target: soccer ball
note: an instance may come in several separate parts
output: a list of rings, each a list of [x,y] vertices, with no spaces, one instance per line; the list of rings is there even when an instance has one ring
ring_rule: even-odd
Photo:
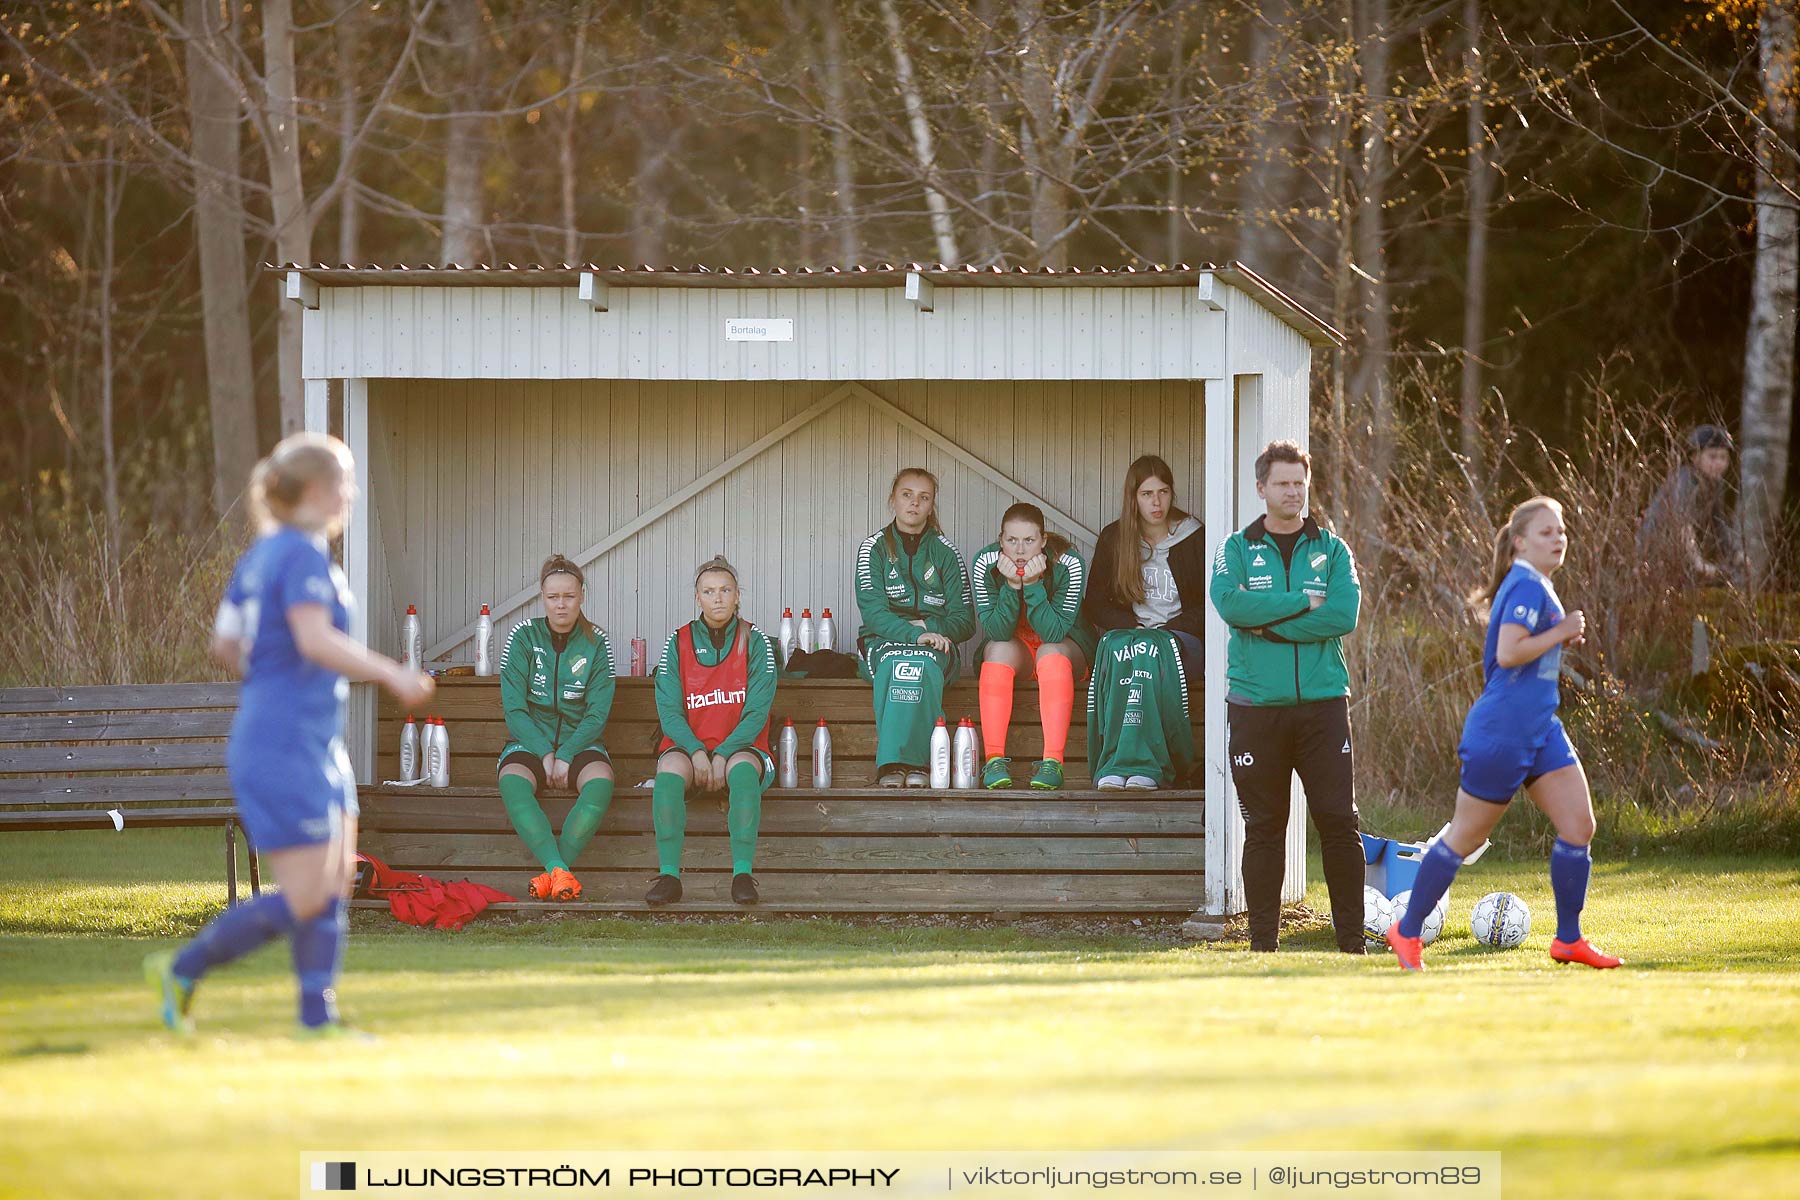
[[[1522,899],[1510,893],[1496,892],[1485,896],[1475,905],[1471,917],[1471,930],[1477,941],[1497,948],[1513,948],[1522,944],[1530,929],[1530,915],[1528,907]]]
[[[1430,945],[1440,936],[1447,916],[1448,902],[1447,895],[1441,897],[1422,923],[1421,930],[1421,940],[1423,945]],[[1398,893],[1391,901],[1393,921],[1399,921],[1404,914],[1411,898],[1411,889]]]
[[[1388,899],[1378,889],[1366,885],[1364,897],[1364,913],[1363,930],[1366,940],[1373,943],[1384,942],[1387,929],[1395,918],[1395,914]]]

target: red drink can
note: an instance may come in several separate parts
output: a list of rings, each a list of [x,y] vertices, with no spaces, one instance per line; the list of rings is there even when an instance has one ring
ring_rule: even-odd
[[[631,661],[630,674],[635,677],[641,677],[647,675],[647,641],[641,637],[633,637],[631,641]]]

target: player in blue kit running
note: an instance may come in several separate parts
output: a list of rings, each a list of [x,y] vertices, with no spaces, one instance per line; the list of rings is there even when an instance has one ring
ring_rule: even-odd
[[[1422,970],[1422,923],[1447,891],[1466,855],[1483,844],[1521,785],[1558,831],[1549,864],[1559,927],[1549,950],[1553,960],[1606,968],[1620,967],[1621,960],[1595,949],[1579,931],[1591,870],[1589,848],[1595,825],[1588,782],[1557,713],[1562,646],[1581,644],[1586,621],[1582,611],[1565,612],[1549,577],[1565,563],[1568,540],[1560,502],[1541,495],[1518,505],[1497,535],[1491,579],[1475,600],[1492,600],[1484,655],[1485,689],[1467,714],[1460,745],[1461,782],[1452,823],[1422,857],[1406,912],[1387,930],[1386,939],[1405,970]]]
[[[357,806],[354,778],[342,737],[349,682],[379,681],[407,708],[419,708],[434,691],[433,680],[361,645],[347,635],[352,598],[341,570],[329,558],[327,541],[341,526],[355,495],[353,459],[341,440],[304,432],[285,438],[255,470],[249,499],[263,533],[239,560],[216,620],[212,654],[244,677],[237,711],[227,744],[226,764],[239,815],[253,848],[266,857],[280,889],[227,909],[178,952],[163,951],[146,957],[145,974],[156,991],[162,1022],[176,1032],[192,1032],[189,1010],[197,982],[209,970],[242,957],[277,937],[288,937],[300,989],[301,1032],[322,1037],[342,1034],[335,1006],[335,984],[347,930],[346,894],[354,871]]]

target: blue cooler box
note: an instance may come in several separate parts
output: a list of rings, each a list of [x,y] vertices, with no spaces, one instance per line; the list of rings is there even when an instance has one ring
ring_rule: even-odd
[[[1389,899],[1412,888],[1426,844],[1422,843],[1409,843],[1362,833],[1365,856],[1365,885],[1376,889]]]

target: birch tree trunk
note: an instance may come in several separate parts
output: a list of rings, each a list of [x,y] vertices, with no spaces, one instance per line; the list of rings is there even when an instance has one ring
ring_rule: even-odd
[[[1467,114],[1468,198],[1464,317],[1460,404],[1461,450],[1470,479],[1474,481],[1476,506],[1485,509],[1486,471],[1480,427],[1483,385],[1483,352],[1485,340],[1485,305],[1489,220],[1492,197],[1492,176],[1489,164],[1484,97],[1485,76],[1482,53],[1480,0],[1465,0],[1463,21],[1468,41],[1465,58],[1469,89]]]
[[[926,202],[939,260],[946,264],[959,264],[960,258],[947,201],[935,184],[938,175],[933,137],[900,22],[893,0],[880,0],[880,6],[896,70],[896,76],[907,116],[920,176],[924,186]]]
[[[482,182],[485,147],[480,84],[484,74],[481,56],[482,17],[480,0],[449,0],[448,9],[457,84],[447,125],[441,263],[469,266],[485,261]]]
[[[283,262],[308,262],[311,258],[311,224],[301,176],[296,96],[294,42],[291,0],[265,0],[263,9],[264,71],[268,136],[265,145],[268,162],[277,259]],[[281,431],[283,436],[301,430],[304,422],[304,398],[301,374],[301,308],[285,301],[279,307],[278,348]]]
[[[1773,568],[1784,500],[1793,417],[1797,287],[1800,283],[1800,244],[1797,240],[1796,205],[1800,202],[1800,173],[1795,167],[1796,107],[1796,0],[1765,0],[1760,17],[1760,72],[1766,105],[1762,129],[1758,129],[1755,217],[1757,231],[1742,403],[1742,490],[1739,514],[1744,546],[1755,580],[1766,583]]]
[[[186,29],[186,84],[193,166],[194,224],[200,271],[205,352],[214,471],[212,495],[215,511],[223,517],[241,497],[258,455],[254,374],[246,281],[240,153],[240,108],[235,92],[221,66],[226,56],[220,0],[187,0],[183,13]]]
[[[1349,390],[1359,414],[1366,414],[1371,438],[1365,494],[1360,515],[1366,529],[1380,529],[1385,501],[1384,487],[1393,461],[1395,424],[1389,375],[1392,334],[1385,260],[1385,207],[1390,165],[1388,92],[1390,74],[1387,36],[1388,0],[1359,0],[1358,61],[1362,76],[1363,119],[1354,232],[1353,255],[1361,319],[1360,338]]]

